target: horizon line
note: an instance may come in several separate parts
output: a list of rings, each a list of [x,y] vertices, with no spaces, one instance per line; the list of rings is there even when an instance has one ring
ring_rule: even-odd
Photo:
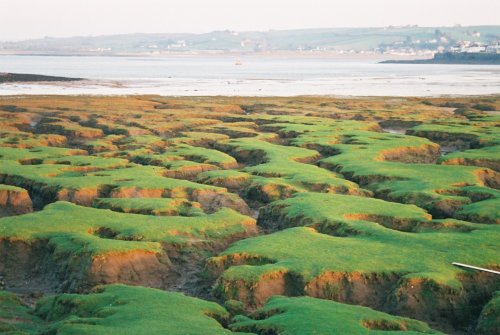
[[[169,34],[194,35],[201,35],[219,32],[254,33],[263,33],[277,31],[288,31],[311,30],[360,29],[370,29],[391,28],[395,29],[404,28],[456,28],[479,27],[500,27],[500,24],[489,24],[467,25],[457,24],[451,25],[421,26],[417,24],[409,24],[405,25],[397,25],[375,26],[355,26],[323,27],[295,28],[277,29],[271,28],[266,30],[262,29],[252,30],[235,30],[230,28],[213,30],[201,32],[141,32],[98,34],[81,35],[61,36],[56,36],[30,37],[21,39],[7,40],[0,40],[0,43],[13,43],[37,40],[50,39],[61,39],[84,38],[110,37],[113,36],[136,35],[165,35]]]

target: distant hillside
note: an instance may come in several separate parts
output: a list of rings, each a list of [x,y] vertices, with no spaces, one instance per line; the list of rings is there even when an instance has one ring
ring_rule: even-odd
[[[368,52],[380,53],[385,52],[395,52],[412,53],[424,50],[435,51],[441,48],[447,48],[459,41],[465,40],[486,43],[500,40],[500,26],[440,27],[429,27],[408,26],[404,27],[315,29],[251,32],[218,31],[202,34],[136,34],[101,36],[61,38],[47,38],[14,42],[0,42],[0,53],[7,54],[61,54],[65,55],[84,54],[112,55],[129,54],[152,54],[178,52],[263,52],[285,51]]]

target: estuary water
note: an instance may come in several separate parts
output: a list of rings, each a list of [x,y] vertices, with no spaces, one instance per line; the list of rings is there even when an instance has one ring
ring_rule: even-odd
[[[243,56],[239,58],[232,56],[176,56],[154,57],[40,56],[14,56],[0,55],[0,72],[24,73],[86,78],[87,80],[79,82],[51,83],[12,83],[0,84],[0,95],[31,94],[91,94],[114,95],[147,94],[199,96],[229,95],[260,96],[329,95],[336,96],[427,96],[500,94],[500,65],[466,65],[378,64],[376,60],[361,60],[349,61],[323,57]]]

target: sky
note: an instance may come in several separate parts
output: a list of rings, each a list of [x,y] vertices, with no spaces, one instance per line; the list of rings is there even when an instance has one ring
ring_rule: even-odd
[[[0,0],[0,40],[18,40],[34,38],[100,35],[134,33],[159,33],[182,32],[200,33],[226,29],[239,31],[256,30],[343,27],[376,27],[392,25],[449,26],[457,24],[466,25],[500,25],[500,0],[495,0]]]

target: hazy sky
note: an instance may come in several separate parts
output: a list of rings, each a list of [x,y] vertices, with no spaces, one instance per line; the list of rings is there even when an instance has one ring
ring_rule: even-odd
[[[500,0],[495,0],[0,0],[0,40],[15,40],[48,36],[97,35],[142,32],[204,32],[227,29],[236,30],[257,30],[328,27],[381,26],[415,24],[423,26],[452,25],[456,24],[469,25],[479,25],[500,24]]]

